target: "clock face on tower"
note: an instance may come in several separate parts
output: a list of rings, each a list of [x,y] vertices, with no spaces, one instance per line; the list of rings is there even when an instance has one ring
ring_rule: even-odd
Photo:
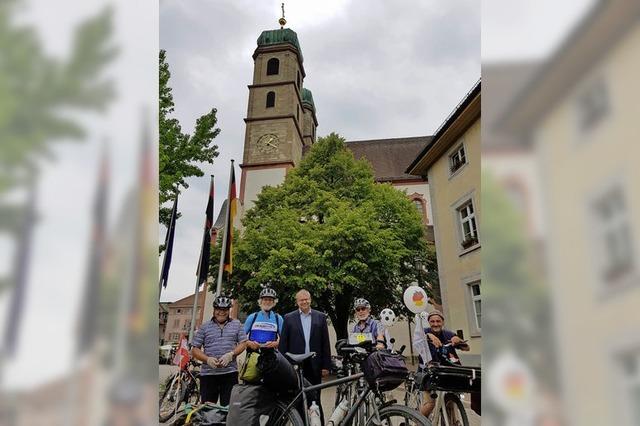
[[[261,152],[267,154],[274,153],[278,151],[279,144],[280,142],[278,136],[274,134],[267,134],[260,137],[257,141],[257,149]]]

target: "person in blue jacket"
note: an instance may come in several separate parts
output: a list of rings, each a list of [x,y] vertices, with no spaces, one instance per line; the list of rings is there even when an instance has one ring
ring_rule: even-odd
[[[245,321],[244,326],[244,330],[248,337],[247,346],[249,349],[255,351],[261,348],[277,348],[278,346],[283,325],[283,317],[272,310],[276,305],[278,300],[276,291],[269,286],[265,286],[260,294],[258,302],[260,310],[249,315]]]

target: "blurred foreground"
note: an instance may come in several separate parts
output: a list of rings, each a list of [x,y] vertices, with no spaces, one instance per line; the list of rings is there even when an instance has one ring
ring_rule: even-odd
[[[640,92],[636,75],[640,58],[640,2],[611,0],[591,2],[584,13],[551,47],[546,57],[523,57],[483,60],[483,212],[484,338],[483,366],[488,369],[484,392],[483,425],[640,425],[640,227],[636,219],[640,214],[640,171],[636,154],[640,154],[636,100]],[[547,3],[528,4],[523,8],[537,25],[513,31],[523,18],[516,16],[502,27],[487,25],[496,19],[483,19],[483,55],[499,50],[508,51],[508,43],[529,38],[531,43],[514,47],[513,51],[525,50],[553,32],[561,15],[572,5],[580,8],[586,2],[567,2],[550,7]],[[489,4],[486,17],[500,12]],[[549,14],[544,20],[539,10],[547,7]],[[514,36],[500,38],[501,31]]]
[[[157,414],[157,67],[157,3],[96,0],[44,2],[11,0],[0,3],[0,164],[0,331],[3,343],[0,352],[0,425],[156,424]]]

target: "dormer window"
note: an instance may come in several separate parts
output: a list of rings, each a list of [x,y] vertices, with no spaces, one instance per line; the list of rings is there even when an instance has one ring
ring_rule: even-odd
[[[268,60],[267,65],[267,75],[275,75],[279,74],[279,59],[275,58],[272,58]]]

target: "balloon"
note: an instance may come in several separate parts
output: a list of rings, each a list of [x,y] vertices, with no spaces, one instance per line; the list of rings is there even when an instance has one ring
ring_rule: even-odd
[[[417,314],[426,310],[428,306],[428,297],[425,291],[421,287],[417,286],[409,286],[405,291],[403,296],[403,300],[408,309],[413,313]]]

